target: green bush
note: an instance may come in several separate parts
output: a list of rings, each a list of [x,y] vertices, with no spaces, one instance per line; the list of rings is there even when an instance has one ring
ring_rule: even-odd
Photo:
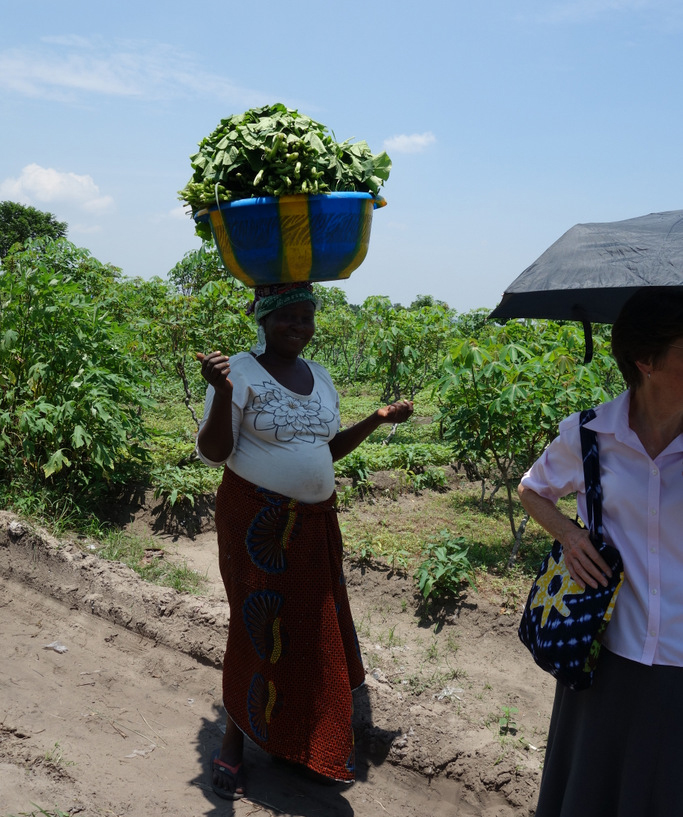
[[[196,498],[202,495],[212,493],[216,491],[222,477],[223,470],[219,468],[210,468],[200,462],[182,467],[169,464],[153,469],[151,475],[155,498],[163,497],[170,507],[174,507],[178,502],[185,501],[194,507]]]
[[[453,537],[449,531],[441,530],[438,540],[427,543],[423,560],[415,572],[414,577],[422,594],[425,599],[446,597],[459,594],[464,584],[468,583],[474,587],[472,567],[467,556],[468,551],[464,537]]]
[[[518,533],[514,515],[518,505],[515,488],[522,475],[555,436],[561,419],[571,413],[610,399],[613,395],[606,388],[619,388],[619,379],[614,374],[616,367],[606,348],[605,340],[597,335],[594,361],[588,365],[582,365],[583,341],[581,330],[575,326],[527,321],[522,323],[510,322],[503,327],[492,326],[488,337],[462,339],[453,345],[443,365],[443,374],[434,386],[442,407],[438,419],[443,428],[444,438],[452,447],[453,455],[464,468],[469,479],[485,481],[505,488],[508,504],[508,517],[513,537]]]
[[[0,335],[0,473],[3,479],[36,490],[46,487],[62,492],[94,494],[112,484],[125,482],[147,460],[146,435],[140,413],[149,403],[143,392],[147,377],[142,365],[125,353],[126,331],[108,313],[106,301],[97,303],[90,294],[99,273],[103,290],[110,286],[113,279],[112,269],[94,261],[86,250],[79,250],[64,239],[27,241],[26,249],[8,254],[0,268],[0,305],[3,325]]]

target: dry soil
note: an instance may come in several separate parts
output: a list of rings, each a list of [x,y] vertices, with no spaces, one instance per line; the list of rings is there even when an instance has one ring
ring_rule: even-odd
[[[552,681],[536,668],[516,636],[519,615],[482,587],[427,615],[411,580],[380,565],[346,563],[347,584],[367,671],[367,683],[356,695],[357,783],[323,786],[276,762],[250,743],[247,748],[248,798],[232,805],[212,794],[207,767],[209,756],[220,741],[225,718],[220,699],[221,663],[230,613],[217,569],[215,538],[210,512],[193,527],[162,524],[160,509],[148,495],[117,513],[129,527],[152,534],[161,550],[150,550],[150,557],[183,561],[206,576],[206,589],[200,597],[146,584],[122,564],[102,561],[85,539],[58,540],[7,513],[0,511],[0,816],[56,811],[96,817],[175,817],[271,815],[367,817],[519,817],[533,815],[552,696]],[[387,500],[376,509],[390,519],[394,500]]]

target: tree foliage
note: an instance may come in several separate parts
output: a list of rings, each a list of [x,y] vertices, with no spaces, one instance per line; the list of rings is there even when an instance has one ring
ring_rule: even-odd
[[[97,496],[136,477],[175,500],[201,492],[207,471],[193,466],[194,438],[206,390],[195,354],[218,349],[230,355],[249,349],[256,337],[255,320],[246,313],[253,292],[225,273],[215,249],[210,244],[185,255],[165,279],[130,279],[64,239],[40,238],[12,248],[0,266],[0,484]],[[314,286],[319,302],[316,333],[305,354],[327,366],[338,386],[362,393],[369,412],[380,402],[431,394],[433,423],[414,427],[412,442],[405,448],[406,430],[391,445],[369,442],[373,461],[424,479],[436,453],[420,442],[439,446],[438,461],[458,460],[470,479],[482,481],[482,496],[505,488],[511,532],[518,533],[515,483],[556,433],[562,417],[615,396],[624,384],[609,353],[608,328],[595,327],[595,358],[589,366],[582,365],[584,341],[580,326],[542,321],[509,321],[504,327],[491,324],[484,309],[461,314],[429,296],[420,296],[407,308],[378,295],[352,306],[339,286]],[[367,477],[370,449],[365,447],[341,465],[354,479]],[[166,416],[185,417],[167,424]]]
[[[336,382],[342,384],[366,384],[377,391],[378,399],[385,402],[405,398],[411,399],[431,380],[437,377],[442,360],[456,331],[453,312],[447,305],[424,296],[406,308],[382,296],[371,296],[360,306],[349,306],[342,290],[335,287],[329,289],[321,287],[316,290],[321,302],[316,318],[316,334],[306,352],[333,371]]]
[[[169,272],[168,279],[182,295],[187,296],[196,295],[208,282],[228,279],[238,285],[236,279],[230,277],[223,267],[215,247],[212,243],[203,243],[200,249],[186,253],[181,261],[176,264]]]
[[[143,393],[147,375],[138,361],[123,353],[127,340],[127,329],[113,319],[104,302],[96,302],[91,296],[98,275],[105,291],[112,278],[111,269],[94,261],[86,250],[78,249],[64,240],[29,239],[24,250],[14,250],[6,257],[0,270],[0,305],[3,313],[0,337],[0,472],[2,479],[37,486],[45,484],[75,493],[94,492],[129,479],[134,465],[145,461],[145,432],[139,411],[148,403]]]
[[[582,365],[583,339],[581,329],[571,324],[560,325],[549,322],[510,322],[504,327],[490,326],[489,335],[477,338],[463,337],[454,344],[443,363],[443,373],[435,385],[441,404],[439,417],[445,440],[452,444],[455,454],[470,479],[486,480],[506,490],[508,514],[513,537],[517,534],[513,491],[520,478],[556,435],[560,420],[573,412],[590,407],[611,398],[624,386],[603,337],[597,335],[594,359],[589,365]]]
[[[412,399],[431,380],[438,375],[440,366],[454,332],[454,313],[444,304],[436,302],[421,302],[407,309],[399,305],[392,305],[388,298],[373,297],[363,303],[362,315],[365,326],[370,331],[369,352],[367,359],[369,378],[380,390],[380,399],[386,402],[405,398]]]
[[[67,228],[66,222],[59,222],[53,214],[41,211],[33,207],[10,201],[1,201],[0,206],[0,258],[4,258],[15,243],[24,244],[28,241],[40,237],[61,238],[66,236]]]

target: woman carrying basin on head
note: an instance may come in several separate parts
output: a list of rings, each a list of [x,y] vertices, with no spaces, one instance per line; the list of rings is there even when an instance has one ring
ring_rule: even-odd
[[[342,570],[342,541],[336,515],[333,462],[349,453],[383,423],[403,423],[413,412],[412,402],[401,401],[382,408],[350,428],[339,430],[339,399],[327,370],[300,355],[314,334],[316,301],[309,283],[257,288],[254,309],[259,328],[259,347],[230,357],[216,351],[202,357],[202,373],[208,384],[205,411],[197,442],[199,456],[209,465],[226,467],[215,501],[220,567],[230,607],[230,622],[223,674],[223,695],[228,717],[223,745],[212,757],[213,791],[230,800],[244,795],[243,740],[245,734],[270,754],[297,763],[324,777],[342,781],[354,780],[354,764],[351,691],[365,679]]]
[[[604,638],[592,687],[578,692],[557,685],[536,816],[541,817],[665,817],[683,813],[683,789],[680,784],[679,742],[683,724],[683,400],[683,294],[662,288],[643,288],[627,302],[612,329],[612,350],[629,389],[614,400],[596,408],[596,417],[586,425],[597,433],[602,491],[602,516],[605,541],[619,550],[624,563],[624,582]],[[566,564],[574,580],[583,587],[605,585],[609,568],[591,543],[588,534],[555,507],[558,498],[576,492],[578,513],[586,522],[586,504],[578,413],[561,422],[558,436],[522,479],[519,490],[523,506],[551,535],[562,543]]]

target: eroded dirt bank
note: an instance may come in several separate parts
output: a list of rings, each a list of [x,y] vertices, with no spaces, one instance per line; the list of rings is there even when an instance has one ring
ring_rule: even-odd
[[[317,785],[280,766],[254,747],[248,748],[250,801],[229,804],[212,794],[205,765],[219,739],[224,717],[220,702],[220,666],[229,616],[215,565],[213,531],[190,538],[159,536],[167,558],[181,559],[207,575],[207,594],[199,598],[148,585],[122,564],[105,562],[73,542],[60,542],[0,511],[0,633],[3,657],[0,667],[0,815],[34,811],[31,803],[73,814],[175,816],[232,814],[351,815],[455,815],[497,817],[532,814],[551,700],[551,684],[532,664],[516,637],[517,616],[474,592],[435,623],[416,616],[418,602],[411,582],[384,569],[347,565],[347,582],[368,673],[367,686],[357,694],[358,783],[350,787]],[[501,729],[499,719],[508,711],[510,729]]]

